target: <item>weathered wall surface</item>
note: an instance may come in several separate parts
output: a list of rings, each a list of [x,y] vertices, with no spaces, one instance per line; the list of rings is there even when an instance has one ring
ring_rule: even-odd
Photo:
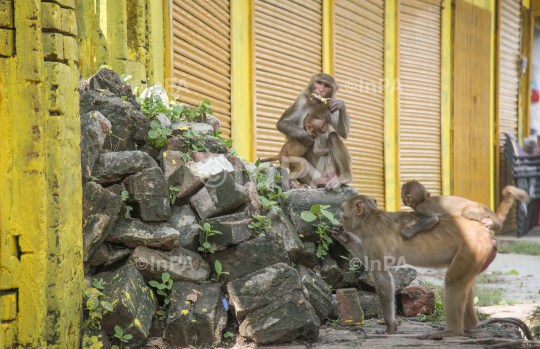
[[[81,212],[80,132],[78,86],[79,72],[76,63],[78,59],[76,7],[75,0],[56,0],[47,3],[36,0],[0,0],[0,285],[0,318],[1,322],[0,347],[5,348],[78,348],[83,286]]]
[[[162,84],[164,79],[163,74],[164,57],[163,16],[163,1],[147,0],[77,0],[77,15],[79,30],[79,36],[80,53],[79,60],[82,77],[86,79],[95,73],[101,68],[106,67],[115,71],[120,75],[127,74],[133,76],[130,82],[138,80],[144,82],[148,79],[149,83]]]

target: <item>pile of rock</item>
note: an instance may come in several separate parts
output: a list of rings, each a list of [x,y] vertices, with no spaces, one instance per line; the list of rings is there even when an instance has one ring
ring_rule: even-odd
[[[192,153],[189,161],[184,157],[187,139],[176,129],[192,128],[209,135],[220,128],[217,119],[207,116],[201,118],[202,123],[171,122],[173,130],[168,144],[160,149],[146,142],[151,121],[142,113],[130,88],[112,71],[103,69],[81,86],[81,160],[83,172],[83,230],[85,271],[89,288],[94,278],[105,280],[104,293],[114,310],[103,314],[101,333],[86,332],[83,347],[94,341],[107,342],[117,325],[133,337],[128,344],[130,348],[139,348],[150,337],[163,337],[174,345],[180,346],[221,344],[223,330],[227,328],[256,343],[282,343],[298,338],[317,339],[321,321],[338,317],[335,290],[347,287],[361,288],[358,299],[366,316],[376,316],[378,303],[371,280],[363,268],[351,271],[348,261],[339,257],[349,255],[340,245],[334,243],[324,261],[316,256],[317,233],[313,225],[302,220],[299,215],[315,203],[329,205],[329,209],[339,220],[342,202],[358,192],[347,186],[335,191],[299,189],[286,192],[287,198],[280,198],[278,207],[266,209],[260,205],[255,171],[259,171],[280,187],[276,174],[287,174],[283,169],[266,163],[259,168],[232,155],[219,138],[204,137],[205,151]],[[413,268],[401,268],[393,271],[399,292],[417,276]],[[150,284],[153,280],[160,283],[166,271],[173,282],[167,303]],[[252,225],[256,214],[270,218],[272,229],[262,233]],[[220,234],[204,231],[206,226]]]

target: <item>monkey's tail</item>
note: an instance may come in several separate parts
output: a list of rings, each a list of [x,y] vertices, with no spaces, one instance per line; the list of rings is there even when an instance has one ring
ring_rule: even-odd
[[[503,193],[503,200],[497,210],[496,215],[503,221],[506,219],[507,215],[515,200],[516,199],[524,203],[528,203],[530,199],[529,195],[523,190],[517,188],[513,186],[506,186],[503,190],[502,195]]]
[[[272,157],[263,159],[260,160],[261,163],[265,162],[276,161],[281,159],[281,155],[279,154]]]

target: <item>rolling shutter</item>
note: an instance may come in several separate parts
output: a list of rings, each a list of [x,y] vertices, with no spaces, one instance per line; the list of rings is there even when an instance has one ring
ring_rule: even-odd
[[[399,49],[398,68],[399,88],[398,92],[399,104],[399,167],[401,184],[410,180],[418,180],[435,196],[441,195],[442,190],[441,175],[441,0],[399,0]]]
[[[351,185],[362,194],[375,198],[381,208],[385,207],[384,198],[384,91],[380,83],[384,77],[384,0],[355,1],[345,0],[337,0],[335,4],[335,77],[341,85],[337,98],[343,99],[346,104],[351,124],[350,133],[346,143],[351,153],[353,160],[352,164],[354,181]]]
[[[276,130],[276,124],[280,117],[287,108],[294,103],[299,94],[305,87],[313,74],[321,72],[322,68],[322,5],[320,0],[255,0],[255,102],[256,108],[255,115],[256,135],[255,133],[256,156],[261,158],[273,156],[278,153],[285,141],[285,136]]]
[[[453,104],[452,127],[452,195],[463,197],[490,206],[490,181],[485,177],[490,165],[491,131],[489,127],[491,117],[490,113],[491,59],[492,15],[491,11],[479,7],[462,0],[457,0],[455,8],[453,50]]]
[[[186,1],[174,0],[173,7],[173,35],[174,85],[173,94],[184,95],[180,100],[185,102],[192,106],[196,106],[204,97],[209,99],[215,116],[220,119],[222,132],[224,137],[230,138],[231,120],[230,44],[229,0],[200,0]]]
[[[499,12],[500,18],[500,26],[499,65],[499,92],[498,97],[499,117],[500,173],[499,188],[501,193],[504,187],[512,182],[512,174],[507,164],[504,153],[505,141],[505,133],[512,133],[517,139],[518,133],[518,115],[520,67],[521,39],[522,32],[521,1],[515,0],[501,0],[501,7]],[[510,212],[501,232],[509,231],[516,227],[516,210],[514,206]],[[499,198],[502,200],[502,193]]]

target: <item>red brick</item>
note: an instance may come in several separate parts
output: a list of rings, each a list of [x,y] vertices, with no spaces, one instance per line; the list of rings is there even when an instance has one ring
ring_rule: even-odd
[[[434,312],[435,306],[435,299],[434,292],[425,285],[418,285],[416,286],[411,286],[407,287],[400,292],[403,309],[403,314],[406,316],[415,316],[418,314],[430,314]]]
[[[338,289],[336,292],[336,296],[338,304],[338,308],[339,322],[340,326],[351,326],[360,325],[364,323],[364,317],[362,309],[359,300],[357,292],[355,288],[350,288],[346,289]]]

